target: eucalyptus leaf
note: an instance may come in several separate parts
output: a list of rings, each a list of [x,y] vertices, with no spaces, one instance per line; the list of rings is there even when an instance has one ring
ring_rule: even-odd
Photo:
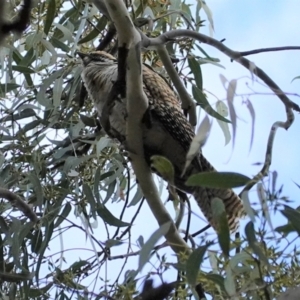
[[[197,283],[197,279],[201,263],[203,262],[204,254],[206,253],[207,249],[211,244],[209,242],[209,244],[199,247],[193,251],[187,260],[186,265],[186,274],[187,282],[192,286],[193,286]]]
[[[187,181],[186,184],[190,186],[199,186],[213,188],[224,188],[224,189],[237,187],[242,186],[244,186],[247,182],[251,180],[250,178],[244,175],[238,173],[230,172],[203,172],[190,176]]]
[[[105,222],[109,225],[117,227],[123,227],[128,226],[131,224],[122,221],[113,216],[113,214],[103,205],[98,205],[97,210],[98,215],[102,218],[104,222]]]
[[[138,267],[138,272],[139,272],[143,269],[144,265],[148,262],[151,251],[152,252],[155,245],[161,237],[162,237],[168,232],[171,225],[171,224],[172,223],[168,222],[164,224],[153,233],[148,240],[143,246],[140,252]]]

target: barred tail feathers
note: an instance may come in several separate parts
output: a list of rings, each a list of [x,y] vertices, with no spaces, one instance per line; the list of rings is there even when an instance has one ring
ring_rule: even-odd
[[[212,215],[212,209],[211,204],[213,199],[217,197],[223,201],[227,215],[229,227],[231,231],[236,231],[239,226],[239,220],[244,213],[243,205],[241,199],[230,189],[212,189],[201,187],[195,187],[193,193],[193,195],[200,208],[204,215],[212,226],[216,229]]]

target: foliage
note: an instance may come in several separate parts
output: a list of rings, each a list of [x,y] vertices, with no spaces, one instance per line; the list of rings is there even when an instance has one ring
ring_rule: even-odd
[[[2,201],[0,208],[1,212],[0,261],[1,293],[10,299],[70,299],[75,296],[79,299],[100,299],[108,295],[113,299],[130,299],[141,291],[140,282],[150,277],[151,273],[138,273],[147,263],[149,256],[157,258],[156,275],[165,280],[164,274],[170,270],[177,272],[182,284],[162,285],[174,299],[187,299],[190,294],[199,295],[199,282],[207,295],[211,295],[216,299],[235,299],[239,296],[251,299],[271,299],[287,288],[299,285],[299,254],[296,246],[299,232],[300,212],[288,206],[288,201],[274,185],[271,189],[262,185],[264,193],[260,197],[261,203],[239,239],[229,240],[228,224],[218,201],[214,204],[219,228],[217,242],[207,243],[205,234],[199,244],[194,241],[195,234],[185,233],[194,251],[189,257],[183,253],[176,264],[171,255],[162,254],[159,250],[167,244],[155,245],[168,229],[170,224],[165,224],[145,241],[142,234],[138,239],[136,248],[131,238],[131,232],[135,226],[145,226],[137,218],[143,204],[143,194],[137,185],[125,151],[113,140],[107,137],[97,126],[96,114],[89,100],[85,97],[80,76],[81,67],[75,55],[76,50],[86,52],[96,48],[108,29],[109,23],[94,6],[82,1],[41,0],[32,10],[30,26],[24,31],[21,37],[10,35],[0,49],[1,72],[0,93],[1,114],[0,175],[0,185],[26,200],[40,220],[37,224],[29,220],[10,202]],[[219,60],[206,53],[199,44],[189,39],[183,39],[178,43],[168,43],[167,48],[171,56],[181,58],[176,65],[179,76],[192,93],[199,106],[218,121],[228,143],[230,139],[229,125],[233,127],[233,141],[236,128],[236,116],[233,104],[236,82],[224,82],[227,86],[228,102],[219,101],[214,109],[204,93],[201,66],[208,63],[219,64]],[[195,11],[183,1],[132,1],[131,16],[137,23],[148,14],[155,21],[153,27],[142,26],[143,32],[152,37],[169,30],[184,27],[199,31],[204,24],[213,28],[213,20],[209,9],[205,3],[199,0]],[[213,176],[202,174],[190,179],[192,184],[200,185],[204,182],[209,186],[235,186],[247,184],[249,178],[234,173],[220,174]],[[143,54],[143,59],[158,72],[166,75],[158,56],[152,50]],[[279,210],[287,218],[287,223],[273,230],[269,212]],[[65,249],[66,243],[74,236],[90,246],[77,254],[78,249]],[[108,282],[105,277],[105,268],[110,267],[110,261],[123,258],[122,262],[114,272],[115,277]],[[154,163],[172,173],[167,162],[155,159]],[[15,12],[20,3],[16,1],[8,4],[8,8]],[[129,257],[139,256],[139,265],[136,269]],[[255,114],[250,100],[248,106],[254,124]],[[139,295],[146,300],[148,287]],[[111,255],[119,246],[122,250],[119,255]],[[201,269],[203,264],[209,265],[209,272]],[[200,12],[206,13],[207,23],[200,16]],[[267,179],[260,184],[269,184]],[[58,247],[58,254],[52,251]]]

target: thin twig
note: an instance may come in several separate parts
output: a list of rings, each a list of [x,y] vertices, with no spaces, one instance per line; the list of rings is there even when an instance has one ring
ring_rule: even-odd
[[[159,46],[180,37],[189,37],[212,46],[220,51],[225,54],[233,60],[238,62],[259,78],[278,96],[285,106],[294,110],[300,112],[300,107],[295,103],[291,101],[273,80],[262,70],[256,66],[247,59],[242,56],[240,52],[231,49],[227,47],[222,43],[217,40],[203,34],[185,29],[180,30],[173,30],[163,34],[155,38],[148,38],[143,36],[143,47]]]
[[[179,95],[182,102],[182,109],[186,112],[187,112],[189,116],[189,120],[192,126],[196,126],[197,122],[196,108],[195,103],[191,98],[184,86],[173,65],[166,49],[164,45],[160,46],[157,46],[156,50],[171,80]]]
[[[239,52],[241,56],[246,56],[260,53],[269,52],[281,51],[292,50],[300,50],[300,46],[285,46],[283,47],[273,47],[257,49],[245,51]]]

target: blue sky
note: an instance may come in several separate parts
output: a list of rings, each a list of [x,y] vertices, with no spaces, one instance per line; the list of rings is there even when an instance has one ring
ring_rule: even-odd
[[[258,93],[254,96],[244,97],[251,101],[254,107],[256,115],[256,122],[253,146],[249,156],[248,151],[251,132],[251,118],[240,97],[235,97],[236,110],[239,117],[245,121],[238,122],[236,143],[233,154],[229,162],[225,164],[230,156],[231,150],[231,145],[224,147],[220,130],[215,125],[208,142],[203,151],[212,163],[220,170],[234,170],[250,176],[259,170],[259,166],[250,166],[256,162],[262,162],[264,158],[267,137],[272,123],[278,120],[285,120],[285,108],[277,97],[270,95],[259,95],[259,91],[270,94],[270,90],[256,83],[252,84],[249,72],[237,63],[231,63],[228,58],[209,47],[205,47],[210,54],[220,58],[225,70],[207,65],[202,68],[204,76],[204,87],[222,99],[226,97],[225,91],[219,79],[219,73],[223,74],[228,80],[238,79],[238,94],[252,93],[246,84]],[[213,13],[215,25],[215,31],[214,38],[219,39],[226,39],[224,43],[232,49],[242,51],[260,48],[297,45],[299,20],[297,16],[297,1],[290,0],[286,1],[246,1],[232,0],[228,1],[209,1],[208,3]],[[299,165],[298,155],[300,148],[298,140],[299,121],[298,113],[295,113],[295,121],[291,128],[287,131],[279,129],[274,143],[272,169],[279,171],[279,181],[285,185],[285,193],[291,197],[295,197],[298,191],[292,180],[299,182],[300,176],[298,171]],[[283,52],[272,52],[253,55],[247,57],[261,68],[287,93],[295,93],[299,91],[300,81],[290,82],[294,77],[300,75],[299,51],[285,51]],[[299,97],[291,97],[289,98],[299,103]]]
[[[250,72],[211,47],[200,44],[212,57],[218,57],[225,69],[208,64],[203,66],[202,70],[205,89],[211,92],[221,100],[226,98],[226,93],[218,75],[223,74],[228,80],[237,79],[238,83],[237,93],[245,95],[252,92],[249,87],[256,91],[256,95],[252,95],[248,97],[254,107],[256,114],[255,133],[251,153],[249,147],[251,132],[251,119],[248,111],[242,101],[242,97],[236,97],[234,102],[237,114],[240,119],[238,122],[236,143],[232,153],[232,143],[225,146],[224,137],[215,120],[209,138],[203,150],[204,156],[220,171],[230,171],[239,172],[248,176],[254,176],[261,168],[252,164],[264,161],[267,138],[271,125],[276,121],[285,119],[285,108],[278,98],[274,96],[268,88],[261,85],[256,82],[252,83]],[[207,3],[213,14],[215,29],[213,37],[219,40],[226,38],[224,44],[234,50],[242,51],[266,47],[290,46],[299,44],[299,30],[300,26],[299,11],[299,2],[295,0],[214,0]],[[295,113],[295,121],[291,128],[287,131],[279,129],[276,136],[273,152],[273,160],[271,169],[279,172],[278,184],[284,184],[283,194],[294,200],[298,198],[299,190],[292,181],[300,184],[299,161],[300,146],[299,137],[300,121],[298,113]],[[296,76],[300,75],[300,68],[299,51],[286,51],[282,52],[258,54],[247,57],[261,68],[286,92],[294,94],[299,92],[300,80],[290,81]],[[145,242],[157,228],[157,224],[145,202],[138,218],[136,219],[131,238],[134,245],[139,235],[143,235]],[[113,280],[123,261],[116,260],[108,262],[106,272],[102,267],[100,274],[109,280]],[[80,237],[76,229],[76,237],[65,241],[65,248],[81,247],[91,249],[89,241],[85,239],[84,234]],[[194,213],[191,232],[195,232],[207,223],[201,221],[202,215],[192,199]],[[98,228],[93,232],[98,239],[104,242],[106,238],[106,233],[102,221],[98,219]],[[93,252],[75,252],[70,252],[68,263],[75,261],[79,255],[82,259],[93,255]],[[115,216],[119,216],[123,204],[114,203],[108,207]],[[129,259],[127,267],[133,269],[137,268],[137,256]],[[137,207],[127,209],[125,221],[130,221]],[[112,255],[124,253],[124,247],[112,248]],[[256,187],[250,193],[251,200],[257,202]],[[300,104],[300,98],[296,96],[290,96],[292,100]],[[174,215],[172,204],[168,203],[169,212]],[[203,28],[202,33],[209,34],[208,28]],[[212,104],[217,100],[213,97],[208,97]],[[173,254],[165,249],[161,253]],[[153,270],[149,264],[145,271]],[[133,246],[132,250],[137,252],[138,248]],[[262,96],[261,92],[271,94]],[[56,251],[51,247],[51,253]],[[166,200],[165,194],[161,199]],[[176,279],[174,276],[168,280]],[[202,111],[201,118],[205,115]]]

